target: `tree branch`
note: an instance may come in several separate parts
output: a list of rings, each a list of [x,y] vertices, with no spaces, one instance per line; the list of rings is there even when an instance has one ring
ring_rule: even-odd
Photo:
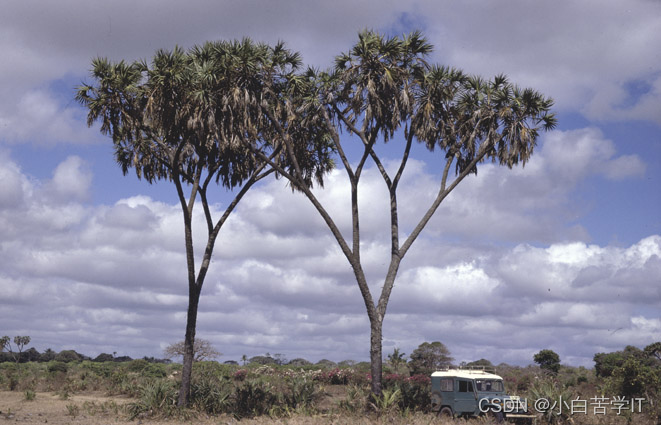
[[[412,140],[414,135],[414,131],[409,131],[406,138],[406,144],[402,159],[398,170],[393,180],[392,186],[395,191],[397,187],[402,175],[406,165],[410,152],[412,145]]]
[[[487,147],[493,143],[488,139],[481,147],[478,154],[456,178],[446,190],[444,187],[444,181],[442,183],[436,198],[431,205],[418,224],[405,241],[400,250],[400,254],[402,259],[412,244],[419,235],[431,218],[441,203],[447,196],[466,176],[470,174],[472,169],[482,160],[488,151],[489,147]],[[450,162],[449,160],[445,167],[443,179],[445,180]]]

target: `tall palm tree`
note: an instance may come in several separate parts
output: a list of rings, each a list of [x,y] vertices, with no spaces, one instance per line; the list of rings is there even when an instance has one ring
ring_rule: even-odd
[[[281,147],[268,141],[271,130],[260,107],[266,98],[277,98],[286,87],[287,75],[293,73],[300,64],[299,56],[279,44],[272,47],[245,39],[241,41],[209,42],[186,51],[179,48],[157,51],[149,65],[143,62],[113,62],[100,58],[92,62],[92,75],[96,84],[79,86],[76,99],[88,108],[88,126],[101,121],[101,132],[112,137],[115,149],[115,157],[125,175],[133,167],[138,177],[148,181],[169,180],[174,183],[183,214],[189,296],[181,387],[178,402],[180,406],[189,405],[197,314],[200,295],[220,229],[247,191],[256,183],[274,171],[256,152],[280,167],[289,167],[289,158],[283,155]],[[202,205],[208,232],[200,266],[196,267],[192,228],[193,210],[198,199]],[[221,216],[214,219],[209,204],[209,190],[212,181],[237,194]],[[329,161],[316,161],[318,152],[312,152],[304,164],[304,173],[315,176],[320,183],[324,173],[333,164]],[[264,141],[257,148],[256,139]]]
[[[460,70],[428,64],[427,58],[433,47],[418,32],[402,37],[387,37],[371,31],[359,33],[359,40],[350,51],[337,57],[334,69],[326,72],[308,71],[297,78],[286,104],[290,105],[291,113],[285,117],[279,117],[269,109],[272,105],[265,105],[265,113],[272,119],[293,166],[287,169],[271,162],[273,167],[284,176],[310,200],[326,223],[352,268],[370,323],[370,347],[372,391],[376,396],[381,394],[383,320],[401,261],[445,198],[466,176],[477,172],[477,165],[488,160],[510,167],[527,161],[532,153],[540,131],[553,129],[557,121],[551,111],[553,101],[531,89],[521,89],[509,83],[503,75],[489,81],[466,75]],[[359,182],[367,160],[372,161],[381,174],[389,194],[390,239],[391,243],[389,264],[378,299],[370,291],[361,260],[361,243],[359,201]],[[350,238],[345,238],[325,207],[306,185],[306,178],[296,166],[296,146],[307,146],[311,128],[320,128],[337,154],[350,182],[352,233]],[[400,237],[397,192],[414,141],[423,144],[430,152],[440,150],[445,164],[439,170],[441,177],[440,186],[435,198],[402,242]],[[389,173],[374,148],[379,141],[394,143],[396,139],[403,145],[399,165],[394,174]],[[362,153],[352,160],[345,152],[342,131],[350,133],[362,148]],[[454,165],[454,178],[449,172]]]

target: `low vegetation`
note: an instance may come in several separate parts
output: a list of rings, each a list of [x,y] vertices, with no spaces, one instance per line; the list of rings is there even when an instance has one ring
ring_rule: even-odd
[[[376,421],[395,420],[399,423],[417,422],[421,416],[435,422],[430,411],[430,378],[428,374],[411,374],[419,368],[420,350],[407,362],[397,349],[386,363],[382,396],[376,397],[370,391],[371,377],[369,363],[319,361],[316,365],[299,358],[286,363],[280,354],[277,361],[263,361],[271,355],[256,356],[252,362],[222,364],[215,361],[202,361],[194,363],[190,408],[177,408],[177,394],[183,365],[153,358],[133,359],[102,354],[93,359],[73,351],[33,353],[30,358],[27,350],[17,362],[13,355],[0,364],[0,390],[20,393],[24,402],[39,403],[41,393],[50,393],[67,402],[67,416],[74,418],[80,415],[121,415],[127,420],[142,418],[183,420],[203,416],[228,415],[237,419],[261,417],[318,417],[371,418]],[[595,354],[595,369],[560,365],[549,350],[541,350],[545,356],[553,359],[553,367],[535,366],[519,367],[502,364],[497,366],[497,373],[502,376],[509,393],[528,398],[531,410],[538,412],[539,423],[558,424],[624,424],[657,425],[661,416],[659,394],[661,387],[661,361],[658,348],[653,344],[642,350],[630,346],[621,351]],[[595,414],[591,402],[598,397],[617,397],[636,405],[618,412],[609,404],[603,414]],[[82,404],[71,402],[74,396],[91,393],[124,397],[125,403],[86,401]],[[574,400],[586,400],[587,413],[573,414],[568,405]],[[461,366],[492,366],[488,360],[481,359]],[[532,404],[540,398],[551,402],[545,407]],[[436,350],[447,361],[448,350]],[[418,348],[437,347],[427,343]]]

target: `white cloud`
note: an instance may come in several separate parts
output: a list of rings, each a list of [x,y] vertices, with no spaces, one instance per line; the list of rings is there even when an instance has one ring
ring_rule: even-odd
[[[523,244],[516,246],[468,243],[460,239],[450,244],[429,233],[403,262],[385,321],[384,351],[397,346],[409,353],[422,341],[441,340],[449,346],[458,362],[485,357],[497,362],[529,363],[534,352],[550,347],[574,363],[587,365],[596,351],[621,349],[626,344],[645,345],[658,333],[661,263],[661,236],[650,236],[628,247],[589,245],[582,242],[553,243],[540,247]],[[10,228],[0,241],[0,289],[6,295],[0,302],[5,332],[31,335],[38,350],[73,348],[91,355],[115,351],[134,356],[161,355],[161,347],[182,338],[187,295],[180,207],[137,195],[110,206],[84,206],[79,199],[87,190],[74,190],[66,203],[51,204],[38,194],[48,185],[67,187],[72,175],[75,182],[84,168],[79,158],[71,157],[57,167],[52,181],[30,180],[10,158],[2,162],[0,173],[20,184],[21,209],[3,204],[0,216]],[[363,303],[348,264],[321,223],[309,232],[290,232],[287,227],[316,222],[316,212],[295,201],[299,197],[277,182],[258,186],[238,209],[222,235],[201,299],[198,334],[214,342],[227,358],[281,352],[290,357],[367,359],[369,327]],[[365,264],[373,288],[378,291],[389,251],[375,234],[378,226],[365,232]],[[336,189],[318,192],[324,203],[339,199]],[[416,179],[430,182],[421,163],[415,163]],[[280,214],[293,220],[274,224],[276,231],[268,227],[269,218],[281,218]],[[377,209],[365,208],[365,219],[379,221]],[[377,174],[366,181],[366,188],[379,183]],[[269,195],[279,202],[259,202],[261,195]],[[39,316],[25,316],[25,310],[40,311]]]
[[[92,175],[86,163],[79,156],[70,156],[57,166],[54,172],[52,181],[46,187],[49,196],[53,196],[60,199],[69,200],[86,200],[89,196],[89,191],[92,181]]]
[[[661,97],[658,90],[660,66],[659,57],[655,47],[661,43],[661,5],[657,2],[645,0],[606,3],[594,0],[578,2],[567,0],[544,4],[517,0],[506,3],[472,2],[419,2],[432,41],[440,51],[438,55],[444,63],[486,76],[505,73],[519,84],[533,87],[554,98],[562,110],[583,111],[588,118],[599,120],[618,120],[641,119],[661,123]],[[629,86],[641,82],[648,87],[641,95],[631,93]]]
[[[626,3],[564,0],[550,5],[517,0],[506,3],[435,1],[420,0],[410,3],[392,1],[356,3],[343,0],[326,6],[298,0],[275,4],[258,0],[231,3],[200,0],[188,3],[147,1],[138,5],[122,0],[93,6],[80,0],[69,0],[63,3],[33,5],[21,1],[6,5],[0,18],[0,46],[5,60],[0,65],[0,138],[7,143],[83,143],[100,140],[97,132],[86,128],[82,112],[72,99],[74,86],[84,79],[92,58],[99,56],[128,60],[150,58],[158,48],[187,47],[209,40],[249,37],[272,43],[282,39],[293,49],[302,52],[305,63],[324,68],[332,65],[334,56],[350,48],[360,30],[370,28],[397,33],[421,27],[437,49],[433,60],[486,76],[505,72],[517,83],[534,87],[555,98],[561,111],[581,112],[592,120],[646,120],[661,123],[661,68],[654,46],[661,44],[661,5],[650,0],[633,0]],[[56,82],[72,86],[67,90],[51,87]]]
[[[6,103],[0,106],[0,126],[3,130],[0,136],[0,141],[11,144],[26,142],[37,144],[74,143],[88,143],[100,140],[97,130],[87,128],[83,110],[69,105],[64,106],[54,98],[52,93],[46,90],[32,90],[22,94],[15,104]]]
[[[78,84],[95,56],[130,60],[150,57],[157,48],[192,45],[209,39],[250,37],[270,42],[281,39],[303,54],[304,61],[323,67],[331,65],[333,56],[350,48],[361,28],[404,31],[419,23],[437,49],[432,60],[488,76],[505,71],[515,83],[532,86],[555,98],[560,112],[582,112],[589,120],[661,120],[659,62],[654,46],[661,45],[659,2],[640,0],[618,3],[560,1],[546,4],[517,0],[506,3],[436,1],[360,3],[342,1],[320,5],[300,0],[275,4],[255,0],[228,4],[198,0],[191,3],[114,1],[100,4],[69,0],[35,6],[23,1],[7,5],[0,16],[0,47],[6,60],[0,62],[0,140],[6,144],[82,143],[98,140],[97,129],[86,129],[83,111],[75,106],[72,86]],[[385,322],[384,349],[398,346],[408,353],[423,340],[443,340],[459,361],[483,358],[526,364],[540,348],[552,347],[567,359],[588,365],[594,352],[619,349],[628,344],[644,345],[658,335],[661,263],[660,236],[650,236],[628,246],[587,244],[591,236],[578,219],[591,209],[589,202],[574,198],[577,187],[589,177],[610,181],[642,177],[648,166],[639,155],[622,155],[598,129],[549,132],[526,168],[508,170],[487,163],[463,183],[440,210],[404,260]],[[154,355],[183,334],[187,296],[180,207],[139,195],[108,205],[87,204],[94,182],[87,161],[73,155],[59,165],[50,180],[36,180],[0,153],[0,279],[2,322],[7,332],[32,335],[37,348],[74,348],[90,354],[123,350],[134,356]],[[280,351],[295,357],[367,359],[368,322],[350,267],[317,213],[300,194],[294,194],[280,182],[269,182],[252,190],[222,232],[201,301],[199,336],[209,336],[229,358]],[[374,290],[379,290],[389,253],[383,183],[375,169],[369,168],[361,185],[364,267]],[[438,176],[432,162],[411,161],[399,195],[403,233],[409,232],[437,191]],[[328,177],[327,190],[317,192],[346,235],[351,235],[347,186],[340,172]],[[41,312],[26,319],[25,311]],[[202,225],[194,235],[205,237]]]

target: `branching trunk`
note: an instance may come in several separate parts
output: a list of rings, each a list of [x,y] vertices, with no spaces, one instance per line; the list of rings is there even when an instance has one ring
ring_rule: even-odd
[[[182,375],[182,380],[177,403],[180,407],[188,406],[190,402],[193,363],[195,354],[194,348],[199,300],[204,282],[210,265],[215,243],[222,227],[243,197],[255,183],[272,173],[273,169],[263,171],[267,164],[263,164],[243,186],[218,220],[214,226],[207,197],[207,190],[212,174],[206,177],[203,185],[199,187],[199,174],[193,186],[188,202],[183,195],[183,189],[180,183],[177,183],[177,188],[184,215],[187,264],[188,268],[189,298],[184,346],[184,353]],[[195,197],[199,192],[207,224],[208,236],[201,264],[196,277],[194,258],[194,249],[192,235],[192,214]]]

